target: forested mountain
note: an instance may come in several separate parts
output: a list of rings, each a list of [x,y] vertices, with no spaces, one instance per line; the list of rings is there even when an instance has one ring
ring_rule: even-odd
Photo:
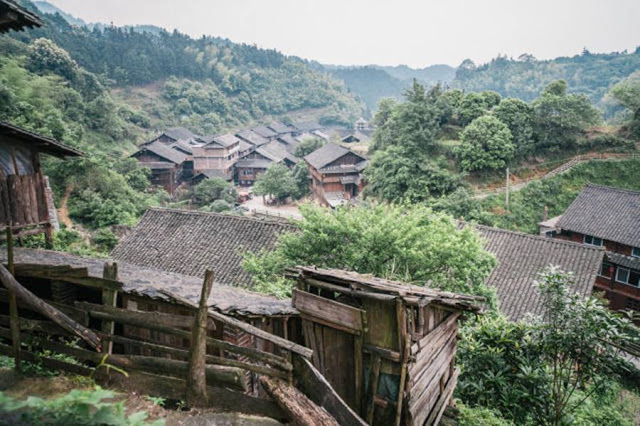
[[[439,64],[435,65],[431,65],[423,68],[412,68],[405,65],[391,66],[382,66],[374,65],[373,67],[381,69],[385,71],[390,75],[398,79],[408,81],[415,79],[423,83],[433,83],[438,82],[443,83],[447,83],[451,81],[455,78],[456,68],[445,64]]]
[[[405,65],[391,66],[370,65],[366,66],[333,66],[327,65],[323,66],[332,73],[335,77],[344,81],[348,89],[363,100],[370,110],[375,110],[379,100],[388,97],[400,99],[404,90],[411,86],[414,79],[421,83],[429,86],[435,83],[449,83],[455,76],[455,68],[447,65],[434,65],[419,69],[411,68]]]
[[[469,91],[479,91],[490,90],[498,92],[504,97],[513,97],[529,101],[539,96],[544,87],[553,81],[561,79],[567,82],[571,92],[587,95],[594,103],[603,105],[603,98],[613,85],[640,68],[640,47],[631,53],[617,52],[602,54],[594,54],[584,50],[582,54],[571,57],[562,57],[551,60],[537,60],[533,56],[525,54],[515,59],[499,56],[486,64],[478,65],[466,59],[457,70],[453,86]]]
[[[102,28],[70,25],[62,15],[41,14],[45,23],[44,27],[10,35],[17,43],[4,42],[2,49],[6,56],[23,54],[34,41],[42,38],[50,40],[65,51],[78,66],[95,75],[103,86],[111,88],[151,85],[156,89],[150,92],[151,101],[145,103],[133,102],[145,115],[161,119],[163,127],[181,124],[203,133],[211,133],[234,127],[269,116],[279,116],[298,110],[315,110],[325,122],[350,123],[361,114],[362,107],[342,84],[325,73],[314,71],[301,59],[284,55],[274,50],[267,50],[214,37],[192,38],[176,31],[172,32],[162,31],[157,34],[110,26]],[[185,89],[176,91],[174,83],[168,89],[163,82],[175,80]],[[128,103],[126,96],[119,96],[123,102]],[[24,2],[27,7],[35,7],[32,3]],[[128,89],[121,94],[136,92]]]

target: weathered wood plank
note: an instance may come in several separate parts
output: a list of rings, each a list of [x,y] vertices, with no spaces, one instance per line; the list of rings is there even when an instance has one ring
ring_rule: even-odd
[[[85,341],[91,346],[99,350],[101,343],[99,337],[91,330],[78,323],[59,310],[48,304],[36,296],[20,284],[15,279],[3,265],[0,265],[0,280],[7,288],[15,293],[17,297],[36,309],[43,315],[47,317],[65,329],[76,335]]]
[[[361,334],[363,326],[362,320],[364,311],[360,309],[309,293],[294,289],[293,292],[292,303],[294,307],[303,313],[322,320],[331,324],[332,323]]]
[[[439,379],[444,374],[455,354],[456,344],[455,336],[453,336],[442,349],[434,359],[432,363],[421,372],[419,377],[414,379],[410,382],[408,406],[411,411],[424,410],[426,402],[432,401],[433,395],[439,392]]]
[[[193,317],[182,315],[167,314],[153,311],[138,311],[119,308],[104,305],[94,304],[87,302],[76,302],[75,307],[86,310],[90,316],[105,320],[110,320],[123,323],[127,320],[127,324],[143,327],[150,326],[179,327],[191,329],[193,325]]]
[[[366,420],[368,424],[372,424],[374,413],[375,406],[374,404],[377,393],[379,383],[379,379],[381,360],[380,356],[374,353],[371,359],[369,383],[368,400],[366,408]]]
[[[359,297],[369,298],[382,301],[393,302],[397,297],[392,295],[381,293],[376,293],[362,290],[358,289],[353,289],[349,287],[345,287],[328,283],[318,280],[311,278],[305,278],[304,281],[308,285],[332,291],[343,294],[347,294],[352,296]]]
[[[328,382],[324,376],[313,366],[309,360],[294,353],[293,359],[294,369],[294,375],[298,382],[301,389],[313,402],[322,407],[337,420],[340,425],[347,426],[365,426],[367,423],[354,412],[335,391]]]
[[[422,339],[411,346],[411,351],[412,355],[416,356],[416,359],[427,357],[429,356],[429,352],[424,349],[437,348],[439,339],[451,329],[454,328],[457,330],[456,322],[460,315],[460,313],[455,313],[450,315],[447,319],[426,335]]]
[[[46,302],[55,307],[66,314],[71,318],[84,326],[88,326],[88,320],[89,316],[87,312],[83,310],[75,308],[71,306],[56,302],[48,300]],[[0,288],[0,301],[9,303],[9,294],[8,290]],[[32,312],[40,313],[32,307],[28,305],[24,304],[18,304],[18,307],[22,309],[28,310]]]
[[[117,291],[109,288],[104,288],[102,291],[102,301],[103,305],[111,307],[116,307]],[[118,266],[115,262],[111,264],[105,263],[103,270],[103,278],[111,280],[117,280],[118,276]],[[101,330],[103,333],[110,334],[114,334],[114,321],[110,320],[103,320]],[[109,342],[103,345],[103,353],[112,353],[112,343]]]
[[[264,377],[260,377],[260,383],[270,397],[288,414],[295,424],[313,426],[338,426],[339,424],[329,413],[317,405],[296,388],[281,380]]]
[[[236,319],[230,317],[210,309],[208,313],[208,316],[224,324],[235,327],[247,333],[260,338],[304,357],[310,358],[313,352],[309,349],[295,343],[266,332],[256,327]],[[182,304],[194,308],[198,307],[194,303],[183,297],[167,290],[159,290],[164,294],[172,298]]]
[[[441,393],[440,397],[432,410],[429,416],[426,420],[426,425],[435,425],[439,424],[441,418],[451,398],[457,383],[457,379],[459,375],[460,370],[455,368],[453,375],[449,379],[445,388]]]

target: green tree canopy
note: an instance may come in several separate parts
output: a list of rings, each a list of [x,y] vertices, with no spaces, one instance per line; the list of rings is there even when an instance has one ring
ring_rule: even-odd
[[[474,120],[463,132],[461,136],[462,144],[455,150],[459,160],[461,168],[466,171],[481,170],[493,170],[505,167],[509,161],[513,158],[514,148],[512,142],[512,136],[508,127],[494,116],[483,116]]]
[[[218,200],[223,200],[232,205],[236,202],[237,195],[236,191],[230,183],[223,179],[215,176],[214,178],[206,179],[195,186],[193,190],[196,201],[202,206],[209,205]]]
[[[498,106],[493,109],[492,114],[508,127],[513,137],[512,142],[515,148],[514,156],[519,159],[523,159],[533,154],[535,146],[534,124],[533,109],[531,105],[518,99],[509,98],[502,101]]]
[[[313,138],[305,139],[296,146],[294,150],[294,155],[299,158],[303,158],[307,155],[311,153],[325,145],[325,141],[317,136]]]
[[[571,147],[576,141],[581,132],[589,126],[600,123],[600,113],[591,103],[587,97],[583,95],[567,94],[567,84],[563,81],[555,81],[546,87],[541,96],[533,102],[535,127],[538,138],[538,150],[545,150]]]
[[[278,163],[274,163],[268,167],[266,171],[258,177],[253,188],[253,192],[258,195],[269,195],[275,199],[278,200],[294,194],[297,189],[296,181],[294,179],[290,171],[285,165]]]
[[[640,71],[636,71],[627,78],[614,86],[611,90],[610,93],[618,103],[625,107],[630,114],[630,118],[629,122],[631,133],[635,138],[640,138]]]
[[[495,302],[494,290],[485,286],[485,280],[496,263],[493,256],[483,250],[483,243],[477,232],[471,227],[460,228],[451,217],[420,206],[374,205],[340,208],[333,211],[310,205],[302,205],[301,210],[304,219],[298,223],[299,231],[280,234],[275,250],[246,254],[244,267],[253,274],[262,290],[280,295],[290,294],[290,285],[281,280],[285,267],[301,264],[344,269],[424,285],[431,280],[435,286],[446,290],[486,296],[491,303]]]
[[[461,183],[461,177],[447,170],[445,161],[441,159],[433,159],[425,155],[407,156],[403,148],[397,146],[393,146],[384,150],[376,152],[373,156],[365,172],[367,180],[366,194],[387,201],[399,201],[408,200],[414,202],[421,202],[433,197],[438,197],[454,191]]]

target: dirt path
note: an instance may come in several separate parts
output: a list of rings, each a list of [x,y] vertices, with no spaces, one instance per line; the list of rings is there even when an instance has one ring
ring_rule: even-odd
[[[75,187],[74,185],[70,185],[66,187],[65,192],[61,200],[60,206],[58,210],[58,218],[59,222],[65,225],[68,230],[72,228],[73,224],[69,217],[68,212],[68,202],[69,198]]]

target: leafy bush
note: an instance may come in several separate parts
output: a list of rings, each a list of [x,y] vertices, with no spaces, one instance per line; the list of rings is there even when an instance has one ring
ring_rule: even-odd
[[[214,177],[215,178],[205,179],[193,188],[193,194],[198,204],[203,205],[209,205],[218,200],[222,200],[231,205],[236,202],[237,195],[236,191],[231,184],[222,178]]]
[[[109,253],[118,243],[118,239],[113,232],[109,229],[100,229],[92,239],[92,241],[101,251]]]
[[[97,387],[92,390],[74,390],[56,399],[48,400],[32,396],[23,401],[17,400],[0,392],[0,411],[6,414],[4,420],[10,419],[10,423],[35,424],[74,425],[94,425],[101,424],[129,426],[149,424],[145,421],[148,415],[144,410],[128,415],[126,414],[123,402],[108,402],[104,401],[116,397],[114,392]],[[159,420],[151,424],[158,426],[163,425],[164,420]]]
[[[495,302],[495,292],[484,284],[486,278],[495,265],[495,257],[483,250],[481,239],[475,230],[470,227],[459,229],[456,223],[448,216],[420,206],[402,206],[370,205],[340,208],[333,211],[310,205],[303,205],[300,209],[304,219],[298,223],[299,231],[279,234],[276,250],[245,254],[244,268],[253,274],[261,289],[280,295],[290,293],[290,287],[281,280],[285,267],[302,264],[351,270],[361,273],[370,273],[376,276],[401,280],[421,285],[429,281],[437,282],[439,287],[448,290],[488,297],[490,304]]]

